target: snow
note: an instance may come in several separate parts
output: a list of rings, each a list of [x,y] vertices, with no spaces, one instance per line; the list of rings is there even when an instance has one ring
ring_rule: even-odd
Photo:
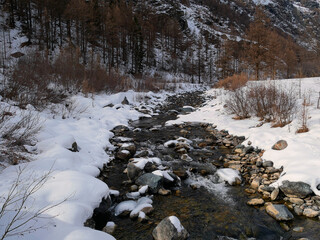
[[[271,0],[254,0],[252,1],[256,4],[254,5],[266,5],[273,4],[275,3]]]
[[[17,169],[23,169],[21,191],[38,179],[49,172],[47,181],[27,202],[25,207],[30,215],[41,208],[57,204],[59,205],[45,212],[40,218],[25,225],[26,228],[33,225],[38,229],[23,235],[19,239],[47,240],[66,239],[70,240],[83,239],[115,239],[109,234],[92,229],[83,226],[84,222],[93,215],[93,211],[100,203],[103,198],[108,198],[110,194],[117,195],[118,191],[110,190],[106,184],[97,178],[103,165],[109,162],[112,158],[104,150],[115,148],[109,141],[114,135],[110,130],[118,125],[127,125],[129,120],[135,120],[144,115],[133,109],[143,103],[149,109],[164,101],[168,93],[138,93],[130,91],[111,95],[107,94],[102,94],[86,97],[80,94],[70,97],[65,101],[74,106],[66,110],[65,103],[53,104],[41,112],[36,111],[32,106],[28,106],[28,111],[35,115],[39,115],[39,122],[43,123],[42,130],[36,135],[37,143],[33,146],[24,146],[34,153],[30,163],[23,163],[16,166],[10,166],[0,171],[0,196],[6,196],[10,187],[14,182],[17,176]],[[120,208],[125,209],[134,209],[138,203],[134,201],[117,207],[118,213]],[[10,103],[11,110],[22,115],[24,111]],[[0,219],[4,226],[12,215],[8,214]],[[70,151],[74,142],[78,145],[79,152]],[[126,96],[131,105],[122,105],[121,102]],[[140,202],[152,204],[152,199],[141,199]],[[112,107],[104,107],[111,103],[122,107],[118,109]],[[10,104],[4,102],[0,102],[2,106]],[[1,226],[0,231],[0,237],[4,230]],[[160,159],[152,159],[157,163]],[[15,239],[14,236],[7,239]],[[18,117],[13,119],[17,122]]]
[[[173,182],[174,180],[167,171],[156,170],[156,171],[151,172],[156,175],[161,176],[170,181]]]
[[[137,207],[137,202],[132,200],[127,200],[129,201],[124,201],[118,204],[115,209],[115,216],[117,216],[126,211],[130,211],[130,212]]]
[[[141,204],[139,205],[131,211],[130,216],[131,217],[139,215],[139,212],[145,208],[152,208],[152,205],[148,203],[143,203],[145,204]]]
[[[206,94],[212,97],[216,96],[216,99],[212,98],[202,107],[197,112],[193,112],[187,115],[181,115],[177,120],[167,122],[166,125],[188,122],[207,122],[217,125],[218,129],[227,129],[231,135],[245,136],[247,140],[244,143],[251,141],[253,145],[265,150],[263,157],[264,160],[269,160],[273,161],[276,168],[284,167],[284,171],[278,181],[273,185],[280,186],[283,180],[296,181],[302,181],[308,183],[311,187],[315,194],[320,195],[320,191],[316,188],[320,182],[320,150],[319,146],[320,138],[320,110],[316,108],[320,90],[320,78],[307,78],[301,80],[301,93],[310,92],[311,106],[308,106],[310,117],[307,124],[310,131],[306,133],[297,134],[296,131],[301,125],[298,115],[300,110],[298,109],[296,118],[288,125],[282,128],[271,128],[271,123],[266,123],[259,127],[255,127],[259,123],[259,119],[253,118],[242,120],[232,120],[233,115],[228,114],[224,107],[224,100],[228,98],[228,91],[220,89],[214,89],[208,90]],[[297,93],[297,97],[299,97],[299,83],[300,79],[290,79],[286,80],[277,80],[273,82],[279,87],[292,85]],[[288,147],[281,151],[272,150],[273,144],[282,139],[288,141]],[[257,82],[249,82],[249,84],[268,84],[268,81],[259,81]],[[303,101],[299,98],[299,107]]]
[[[221,181],[225,181],[227,182],[231,185],[235,182],[236,178],[242,179],[241,178],[240,174],[238,170],[236,170],[229,168],[221,168],[223,169],[218,169],[216,173]]]
[[[140,188],[138,192],[142,195],[146,193],[148,190],[148,185],[144,185],[146,186],[143,186]]]
[[[174,226],[176,228],[178,232],[182,232],[180,231],[184,230],[184,228],[181,224],[180,220],[175,216],[170,216],[169,219],[170,221]]]
[[[139,169],[144,169],[145,165],[149,162],[154,163],[159,165],[161,164],[161,160],[159,158],[155,157],[153,158],[134,158],[132,161],[136,167],[141,168]]]

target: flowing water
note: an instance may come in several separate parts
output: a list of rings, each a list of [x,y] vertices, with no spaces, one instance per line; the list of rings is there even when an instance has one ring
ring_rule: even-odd
[[[172,190],[172,194],[167,196],[153,195],[153,203],[154,211],[148,215],[148,221],[141,223],[128,217],[116,217],[111,211],[108,215],[95,212],[94,218],[97,229],[101,230],[107,221],[113,221],[118,225],[113,235],[116,239],[152,239],[152,231],[163,218],[172,215],[177,216],[190,235],[190,239],[252,239],[270,240],[283,239],[298,239],[305,236],[311,239],[320,239],[319,230],[319,222],[296,216],[294,221],[287,224],[291,227],[300,226],[304,227],[304,231],[300,234],[292,231],[287,232],[282,229],[279,223],[266,214],[264,207],[259,208],[249,207],[246,203],[250,197],[244,192],[245,186],[229,186],[223,183],[217,183],[209,176],[203,176],[196,171],[189,170],[189,179],[182,181],[181,186]],[[195,143],[206,138],[208,134],[200,124],[185,124],[183,129],[187,129],[188,133],[181,134],[182,126],[165,126],[165,122],[176,118],[176,114],[169,114],[171,110],[179,110],[184,105],[200,106],[204,100],[199,93],[191,93],[180,97],[172,98],[170,103],[161,109],[160,114],[151,118],[144,118],[131,123],[132,129],[140,127],[141,132],[129,131],[124,132],[123,136],[133,139],[138,149],[148,149],[156,156],[163,160],[163,165],[173,167],[187,164],[179,159],[176,153],[172,150],[162,147],[165,142],[179,136],[187,137]],[[126,163],[119,160],[113,160],[104,170],[105,181],[109,187],[120,191],[120,196],[113,199],[113,205],[124,200],[125,193],[129,191],[131,184],[124,184],[128,177],[123,172],[126,167]],[[229,151],[227,150],[222,151],[214,147],[204,149],[194,148],[189,154],[195,161],[188,168],[193,169],[208,163],[220,167],[219,157]],[[200,187],[194,190],[190,187],[189,182],[196,183]],[[158,126],[159,131],[150,131],[153,126]]]

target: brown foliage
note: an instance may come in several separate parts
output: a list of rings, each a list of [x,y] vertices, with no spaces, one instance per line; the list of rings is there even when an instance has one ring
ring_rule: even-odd
[[[245,86],[248,81],[248,78],[246,74],[242,73],[240,74],[235,74],[232,76],[231,76],[219,81],[216,85],[216,87],[221,88],[223,88],[227,90],[231,90],[233,91],[241,87]]]

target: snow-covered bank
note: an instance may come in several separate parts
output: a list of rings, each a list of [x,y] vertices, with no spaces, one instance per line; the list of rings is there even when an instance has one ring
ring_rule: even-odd
[[[234,115],[230,115],[224,107],[225,101],[229,96],[227,91],[220,89],[212,89],[207,91],[207,95],[215,98],[208,101],[205,106],[187,115],[180,116],[177,120],[166,123],[171,124],[185,122],[207,122],[215,124],[220,129],[224,129],[229,130],[230,134],[241,136],[246,136],[246,142],[251,141],[253,145],[266,150],[263,156],[264,160],[272,160],[277,168],[284,166],[284,171],[276,184],[279,185],[283,180],[296,181],[302,181],[310,184],[313,191],[320,196],[320,191],[316,188],[320,183],[320,109],[317,109],[317,102],[319,97],[320,87],[320,78],[310,78],[301,80],[301,93],[310,93],[310,101],[312,105],[308,107],[310,118],[308,121],[309,132],[297,134],[296,130],[302,126],[298,117],[300,109],[298,108],[296,117],[290,124],[282,128],[271,128],[271,123],[265,123],[260,127],[256,126],[260,123],[258,118],[253,118],[242,120],[233,120]],[[299,89],[300,79],[290,79],[288,80],[278,80],[274,83],[278,86],[294,86],[297,93],[297,97],[299,98]],[[277,141],[282,139],[288,141],[288,147],[281,151],[272,150],[271,148]],[[260,81],[253,84],[264,84],[268,81]],[[298,100],[298,107],[301,107],[302,99]]]
[[[144,105],[148,108],[165,101],[167,93],[138,93],[130,91],[111,95],[96,95],[90,98],[79,95],[70,98],[67,107],[63,104],[56,104],[39,113],[29,106],[29,110],[40,115],[39,121],[43,122],[43,127],[37,136],[38,143],[34,146],[26,146],[26,148],[35,153],[34,161],[16,166],[9,166],[0,173],[0,196],[6,197],[17,176],[17,169],[25,168],[22,172],[22,179],[19,190],[23,192],[32,182],[50,171],[47,182],[27,200],[24,219],[30,217],[42,208],[60,203],[55,207],[47,211],[39,217],[32,220],[17,230],[26,230],[29,226],[33,230],[27,231],[22,235],[13,235],[7,239],[53,240],[62,239],[68,240],[95,239],[114,239],[111,235],[82,226],[86,220],[92,216],[93,211],[99,204],[102,198],[109,195],[108,185],[96,178],[99,174],[102,166],[110,160],[110,156],[106,153],[105,149],[112,149],[113,145],[109,141],[113,134],[110,130],[120,124],[127,125],[129,119],[136,119],[143,114],[135,110],[134,107]],[[0,231],[1,237],[12,216],[11,211],[7,211],[5,216],[1,216]],[[78,151],[71,151],[74,142],[78,143]],[[121,104],[125,96],[131,105]],[[17,108],[11,108],[12,111],[21,111]],[[17,225],[24,220],[19,220],[14,224]],[[6,210],[13,210],[9,206]]]

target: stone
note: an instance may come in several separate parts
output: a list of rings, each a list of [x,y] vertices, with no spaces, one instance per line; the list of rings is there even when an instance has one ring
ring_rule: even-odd
[[[271,161],[267,161],[263,162],[262,166],[266,168],[269,167],[273,167],[273,162]]]
[[[189,235],[187,231],[181,224],[178,218],[174,216],[169,216],[171,217],[167,217],[161,221],[153,231],[152,234],[154,239],[157,240],[183,240],[188,239]]]
[[[285,149],[288,145],[286,141],[285,140],[281,140],[279,141],[272,146],[272,149],[275,150],[281,150]]]
[[[121,150],[123,151],[118,151],[116,154],[116,158],[122,160],[126,161],[130,159],[131,155],[131,153],[127,150]]]
[[[254,181],[252,181],[250,186],[252,187],[250,188],[257,189],[259,188],[261,179],[258,177],[257,177],[252,180]]]
[[[255,198],[250,200],[246,203],[251,206],[263,205],[264,204],[264,200],[260,198]]]
[[[129,128],[127,126],[121,125],[119,125],[117,126],[110,131],[112,132],[116,135],[119,135],[126,131],[129,131]]]
[[[136,146],[132,143],[126,143],[122,144],[122,145],[119,150],[120,151],[126,150],[129,151],[132,156],[136,153]]]
[[[134,209],[130,214],[130,218],[136,218],[138,217],[140,212],[142,212],[146,214],[151,213],[154,209],[151,204],[142,204],[138,206],[137,207],[138,210]]]
[[[103,227],[102,231],[107,233],[109,234],[113,234],[117,226],[114,222],[108,222],[104,228]]]
[[[279,192],[279,188],[275,188],[271,193],[270,199],[272,200],[270,201],[273,201],[277,199]]]
[[[121,104],[125,105],[129,105],[129,102],[126,96],[121,103]]]
[[[303,210],[303,215],[307,217],[313,218],[318,216],[319,215],[319,211],[316,211],[310,208],[307,208]]]
[[[127,175],[130,180],[134,180],[142,173],[142,169],[141,169],[134,164],[135,163],[130,162],[127,166]]]
[[[300,198],[289,198],[289,201],[294,204],[301,205],[304,203],[304,200]]]
[[[190,162],[194,160],[187,154],[182,154],[180,158],[182,158],[180,159],[188,162]]]
[[[79,148],[76,142],[73,142],[71,148],[67,149],[70,150],[72,152],[79,152]]]
[[[296,232],[300,233],[304,231],[304,228],[302,227],[295,227],[292,229],[295,233]]]
[[[136,180],[136,184],[141,185],[148,185],[149,189],[152,193],[157,193],[161,186],[162,186],[163,178],[162,176],[156,175],[152,173],[146,173],[141,176]]]
[[[187,179],[188,178],[188,174],[186,170],[187,169],[185,169],[182,167],[178,168],[173,169],[173,173],[183,180]]]
[[[291,220],[295,217],[293,215],[288,209],[285,205],[279,204],[271,204],[266,207],[266,212],[272,217],[278,221],[286,221]]]
[[[160,188],[158,192],[160,195],[166,196],[170,194],[171,192],[171,190],[163,189],[165,188]]]
[[[290,229],[290,227],[284,222],[280,222],[280,226],[283,227],[281,228],[288,232]]]
[[[132,185],[130,188],[130,190],[134,192],[138,190],[138,186],[136,185]]]
[[[294,208],[294,212],[299,216],[303,215],[303,209],[298,206],[295,206]]]
[[[313,192],[311,189],[309,184],[302,182],[292,182],[285,180],[284,182],[283,180],[281,187],[280,185],[280,189],[287,197],[300,198],[304,198],[313,193]]]

